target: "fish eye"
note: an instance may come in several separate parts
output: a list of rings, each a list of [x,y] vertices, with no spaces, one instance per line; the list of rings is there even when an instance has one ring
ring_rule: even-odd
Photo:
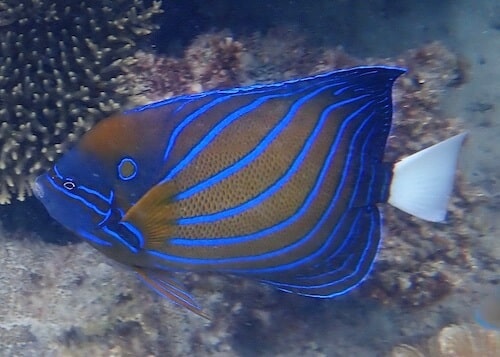
[[[68,181],[70,180],[63,182],[63,187],[68,190],[70,191],[74,189],[76,186],[76,184],[72,181]]]
[[[132,158],[126,157],[122,159],[121,160],[118,165],[118,177],[122,180],[130,180],[134,178],[136,176],[137,172],[137,164]]]

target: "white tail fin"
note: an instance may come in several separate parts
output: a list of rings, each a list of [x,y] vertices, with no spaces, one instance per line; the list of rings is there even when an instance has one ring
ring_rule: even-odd
[[[466,134],[464,133],[450,138],[403,159],[395,164],[388,202],[392,205],[408,213],[425,220],[436,222],[443,221],[446,215],[448,201],[452,191],[459,151]]]

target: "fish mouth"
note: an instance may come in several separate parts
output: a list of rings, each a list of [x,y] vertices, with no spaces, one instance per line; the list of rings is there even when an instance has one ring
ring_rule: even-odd
[[[43,199],[45,192],[43,186],[41,182],[42,178],[42,176],[39,176],[32,182],[31,187],[33,194],[39,199]]]

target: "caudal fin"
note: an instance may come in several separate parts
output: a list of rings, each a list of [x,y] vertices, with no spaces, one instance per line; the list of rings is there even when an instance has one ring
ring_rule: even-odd
[[[393,170],[393,175],[388,202],[392,205],[408,213],[425,220],[436,222],[443,221],[446,215],[447,206],[452,190],[459,152],[466,134],[462,133],[418,152],[396,163]]]

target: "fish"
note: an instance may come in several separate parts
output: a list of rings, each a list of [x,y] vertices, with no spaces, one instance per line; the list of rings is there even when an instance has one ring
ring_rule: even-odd
[[[36,178],[32,185],[33,191],[52,217],[108,257],[132,268],[146,284],[161,295],[203,317],[209,316],[173,275],[188,272],[208,272],[232,275],[263,282],[283,291],[316,298],[332,298],[353,290],[369,276],[381,242],[381,220],[379,204],[387,203],[424,220],[444,221],[452,189],[460,149],[466,133],[457,135],[394,163],[383,160],[393,115],[392,92],[394,81],[406,71],[402,68],[385,66],[362,66],[273,83],[217,90],[174,97],[127,110],[100,121],[48,171]]]

